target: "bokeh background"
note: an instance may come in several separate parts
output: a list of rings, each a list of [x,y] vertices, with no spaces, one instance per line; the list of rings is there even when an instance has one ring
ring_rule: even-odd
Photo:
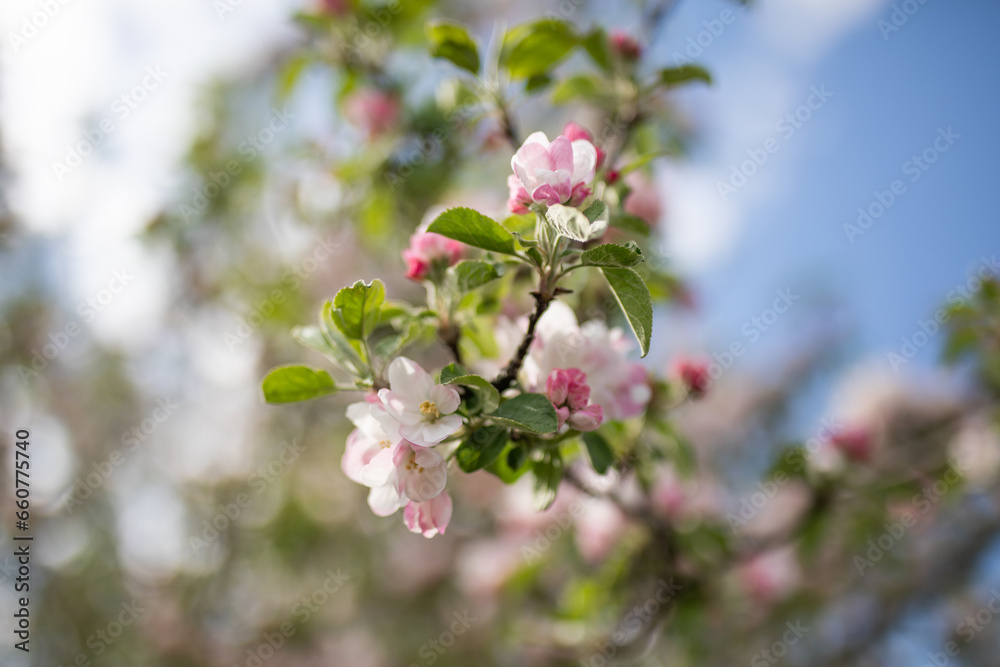
[[[639,539],[609,507],[587,503],[586,528],[563,530],[540,564],[522,551],[565,507],[536,517],[520,489],[500,490],[480,473],[469,480],[448,537],[427,541],[367,512],[363,492],[340,474],[344,401],[280,409],[263,405],[258,381],[269,366],[308,358],[287,334],[345,283],[381,277],[396,298],[420,296],[403,278],[399,251],[431,207],[461,202],[501,216],[510,152],[485,123],[447,145],[466,168],[448,181],[425,165],[391,197],[378,177],[411,138],[374,138],[350,115],[348,98],[365,76],[339,64],[335,45],[364,37],[368,4],[217,0],[46,2],[10,0],[0,8],[0,185],[0,414],[7,472],[15,429],[31,428],[34,533],[32,653],[14,652],[11,632],[0,632],[3,665],[68,665],[81,658],[99,665],[247,665],[285,621],[294,630],[264,662],[273,665],[579,664],[580,655],[556,647],[599,645],[597,628],[613,624],[610,587]],[[423,20],[442,16],[467,23],[484,43],[499,28],[554,12],[582,26],[596,24],[648,36],[648,67],[697,62],[712,70],[714,86],[685,89],[671,97],[672,122],[685,154],[657,162],[647,178],[658,205],[656,250],[687,286],[693,306],[660,308],[648,368],[662,375],[677,353],[701,353],[716,362],[713,396],[677,417],[712,473],[690,484],[687,506],[722,516],[752,491],[774,443],[816,438],[831,422],[931,433],[933,450],[975,462],[959,498],[934,505],[935,520],[912,549],[918,569],[883,567],[902,610],[873,595],[850,561],[885,518],[884,488],[853,500],[872,509],[868,533],[829,550],[819,575],[782,549],[718,582],[718,594],[650,635],[650,652],[616,657],[650,664],[745,664],[782,637],[784,623],[806,618],[812,630],[781,659],[793,664],[861,664],[839,652],[869,628],[879,628],[862,655],[872,664],[923,665],[1000,586],[994,485],[1000,447],[969,366],[942,367],[943,333],[913,338],[954,295],[978,293],[977,271],[994,265],[999,238],[992,184],[1000,141],[997,128],[1000,7],[990,1],[762,0],[749,6],[717,1],[669,3],[662,22],[646,26],[641,4],[626,2],[421,2],[405,4],[364,46],[390,73],[409,84],[403,104],[411,131],[435,126],[453,103],[452,70],[425,54]],[[521,129],[554,132],[587,112],[526,100],[514,109]],[[1000,635],[988,622],[949,664],[991,665]],[[719,190],[771,138],[779,148],[731,193]],[[936,561],[944,571],[920,569],[919,557],[966,536],[977,547]],[[899,179],[906,190],[859,232],[858,219]],[[754,325],[783,289],[799,297],[774,324]],[[476,619],[443,652],[427,648],[465,612]],[[13,609],[11,556],[0,556],[0,609]],[[122,615],[123,605],[143,608],[112,642],[94,638]],[[325,42],[296,12],[337,14]],[[215,196],[200,198],[230,159],[242,168]],[[787,121],[818,89],[828,93],[789,133]],[[939,525],[955,517],[987,517],[988,530],[970,520],[941,534]],[[270,124],[274,137],[251,151],[244,142]],[[79,161],[70,154],[88,136],[100,139]],[[6,499],[1,533],[8,545],[13,511]],[[736,341],[747,351],[730,365],[725,352]],[[793,488],[773,512],[797,506]],[[916,575],[935,582],[930,591],[911,584]],[[52,359],[36,356],[49,343],[60,347]],[[894,460],[910,463],[917,454],[902,448]],[[227,515],[240,493],[253,501]]]

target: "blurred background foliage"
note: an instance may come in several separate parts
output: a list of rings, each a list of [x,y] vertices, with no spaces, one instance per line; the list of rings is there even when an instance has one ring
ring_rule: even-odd
[[[140,239],[159,262],[170,304],[151,349],[124,349],[93,337],[86,314],[61,284],[52,240],[24,233],[0,205],[4,279],[0,423],[9,434],[30,418],[41,480],[34,493],[38,555],[33,584],[34,638],[30,663],[3,637],[4,665],[540,665],[921,664],[925,654],[898,647],[930,635],[962,647],[953,664],[994,665],[1000,627],[984,623],[967,643],[961,620],[989,602],[978,582],[997,561],[997,399],[1000,388],[997,285],[991,281],[950,311],[948,360],[959,366],[960,389],[928,390],[864,374],[844,378],[842,422],[830,420],[801,442],[789,438],[794,403],[818,371],[836,366],[839,341],[822,339],[775,362],[766,378],[723,372],[703,399],[676,407],[676,380],[659,367],[650,417],[613,434],[623,456],[608,479],[572,478],[551,510],[536,515],[524,484],[507,487],[484,472],[452,478],[457,511],[447,535],[428,541],[368,512],[364,490],[344,478],[338,465],[349,426],[342,417],[345,396],[282,409],[263,406],[257,382],[267,368],[309,356],[288,332],[313,319],[317,306],[354,278],[382,278],[391,297],[419,302],[422,290],[404,279],[400,255],[414,229],[444,205],[469,205],[503,220],[510,155],[531,130],[556,134],[571,120],[589,128],[623,177],[608,193],[622,205],[656,159],[681,160],[697,137],[697,122],[672,104],[673,81],[653,62],[624,63],[584,1],[537,3],[528,19],[544,18],[546,58],[513,69],[510,50],[531,28],[504,25],[500,3],[325,1],[296,15],[299,39],[244,77],[218,82],[201,100],[201,126],[173,205],[150,220]],[[621,213],[614,232],[641,242],[660,309],[690,308],[690,296],[661,249],[670,227]],[[444,18],[470,26],[480,41],[481,77],[430,56],[428,21]],[[525,286],[513,275],[485,293],[464,340],[479,353],[493,348],[493,315],[525,312]],[[676,3],[627,4],[642,15],[638,45],[654,42]],[[577,313],[621,322],[596,284]],[[448,351],[428,335],[411,356],[444,364]],[[72,321],[85,325],[61,347],[59,334]],[[10,593],[11,557],[1,558],[5,597]],[[125,604],[137,610],[134,623],[118,625]],[[558,37],[571,31],[573,47],[560,52]]]

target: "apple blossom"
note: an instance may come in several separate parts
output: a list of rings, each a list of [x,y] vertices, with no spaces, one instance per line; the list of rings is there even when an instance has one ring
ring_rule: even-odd
[[[373,414],[374,410],[385,410],[380,404],[374,405],[367,402],[358,402],[348,406],[346,412],[348,418],[356,427],[348,436],[344,454],[341,463],[342,470],[349,479],[362,484],[362,471],[381,450],[391,448],[400,441],[398,430],[394,433],[389,432]]]
[[[646,176],[639,172],[632,172],[626,176],[625,182],[631,190],[624,200],[623,208],[625,212],[641,219],[651,226],[656,225],[662,215],[662,204],[660,195],[652,181]]]
[[[604,418],[615,421],[636,416],[642,413],[651,396],[646,370],[642,365],[626,358],[631,345],[621,328],[608,329],[603,321],[591,321],[579,326],[571,308],[560,301],[554,301],[539,321],[535,337],[522,368],[522,382],[529,391],[543,390],[547,377],[557,368],[577,368],[585,374],[591,390],[591,402],[601,406]]]
[[[571,140],[563,135],[550,142],[543,132],[535,132],[528,137],[510,161],[515,175],[533,202],[550,206],[556,204],[578,205],[591,194],[589,185],[595,175],[598,154],[593,144],[587,139]]]
[[[553,370],[546,380],[547,395],[555,407],[560,429],[566,424],[579,431],[585,432],[596,430],[603,420],[603,412],[600,405],[589,405],[591,389],[586,383],[586,375],[577,368]]]
[[[435,383],[431,375],[410,359],[398,356],[390,365],[388,370],[389,388],[380,390],[378,396],[385,408],[385,412],[375,411],[375,415],[391,433],[395,427],[402,437],[419,447],[429,447],[437,444],[460,429],[463,423],[461,416],[454,414],[460,403],[460,395],[455,387]]]
[[[447,492],[443,492],[430,500],[423,502],[409,502],[404,510],[404,521],[411,532],[422,534],[425,538],[431,538],[439,534],[444,534],[451,518],[453,506],[452,500]]]
[[[871,457],[873,449],[873,440],[871,432],[863,427],[840,428],[830,436],[830,442],[835,449],[854,462],[867,462]]]
[[[447,466],[442,456],[433,449],[417,446],[405,440],[392,450],[392,462],[396,472],[397,488],[399,493],[414,502],[427,502],[443,491],[447,480]]]
[[[626,32],[619,30],[612,30],[609,34],[609,43],[612,50],[625,60],[630,61],[638,60],[642,53],[642,47],[636,39]]]
[[[402,256],[407,265],[406,277],[415,281],[423,280],[438,273],[437,269],[442,269],[453,265],[459,261],[465,248],[463,244],[459,242],[435,233],[419,231],[411,236],[409,247],[402,252]]]
[[[606,153],[599,147],[598,147],[591,132],[580,125],[572,121],[567,123],[563,130],[562,135],[573,141],[581,140],[585,140],[594,145],[596,156],[595,168],[600,168],[604,161]]]

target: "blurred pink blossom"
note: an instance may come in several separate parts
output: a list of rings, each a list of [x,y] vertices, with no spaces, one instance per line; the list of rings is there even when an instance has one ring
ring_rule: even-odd
[[[348,120],[357,127],[365,131],[370,140],[379,137],[390,131],[398,123],[400,112],[400,104],[396,97],[384,91],[374,88],[365,88],[352,93],[345,102],[344,113]]]
[[[642,47],[636,39],[626,32],[621,30],[612,30],[609,34],[609,44],[613,51],[626,60],[633,61],[638,59],[642,53]]]
[[[406,277],[415,281],[421,281],[428,277],[436,266],[448,267],[458,262],[461,257],[465,247],[462,243],[435,233],[418,231],[411,236],[409,247],[402,252],[402,256],[407,265]]]
[[[633,171],[626,176],[626,182],[631,189],[624,201],[623,207],[626,213],[638,217],[651,226],[656,226],[662,215],[662,203],[660,195],[651,179],[640,172]]]

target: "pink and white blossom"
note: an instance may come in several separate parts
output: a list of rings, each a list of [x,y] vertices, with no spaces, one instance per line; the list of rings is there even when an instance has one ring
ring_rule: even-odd
[[[405,439],[393,449],[392,458],[397,486],[397,490],[401,495],[413,502],[426,502],[436,497],[444,490],[447,480],[447,465],[442,456],[435,450],[417,446]]]
[[[404,511],[404,521],[411,532],[422,534],[425,538],[431,538],[439,534],[444,534],[452,516],[453,504],[450,495],[444,491],[430,500],[423,502],[409,502]]]
[[[460,405],[460,397],[456,387],[436,384],[432,376],[410,359],[399,357],[391,363],[388,370],[389,388],[379,390],[379,398],[385,408],[384,412],[377,411],[373,413],[390,434],[395,427],[401,437],[420,447],[432,447],[462,428],[462,417],[454,413]]]
[[[355,92],[346,100],[344,110],[345,115],[351,123],[365,131],[369,138],[376,138],[387,133],[397,124],[400,113],[400,105],[398,100],[394,95],[375,88],[367,88]]]
[[[402,256],[407,265],[406,277],[415,281],[421,281],[433,274],[435,267],[447,268],[458,262],[462,255],[465,248],[464,244],[436,233],[419,231],[411,236],[409,247],[402,252]]]
[[[647,371],[641,364],[630,360],[627,356],[632,347],[630,340],[620,328],[609,329],[603,321],[590,321],[580,327],[571,308],[560,301],[555,301],[541,318],[536,329],[536,335],[522,368],[521,381],[528,391],[544,391],[547,379],[554,369],[576,368],[584,373],[591,391],[590,400],[602,408],[604,419],[617,421],[640,415],[652,396]]]
[[[591,194],[590,184],[596,174],[597,152],[592,142],[586,139],[571,140],[563,135],[550,142],[543,132],[535,132],[528,137],[512,158],[511,165],[515,176],[532,202],[550,206],[556,204],[578,205]]]
[[[590,404],[591,389],[586,383],[586,375],[576,367],[571,369],[554,369],[546,380],[547,395],[555,408],[561,429],[567,422],[571,428],[584,432],[596,430],[603,421],[603,411],[600,405]]]

